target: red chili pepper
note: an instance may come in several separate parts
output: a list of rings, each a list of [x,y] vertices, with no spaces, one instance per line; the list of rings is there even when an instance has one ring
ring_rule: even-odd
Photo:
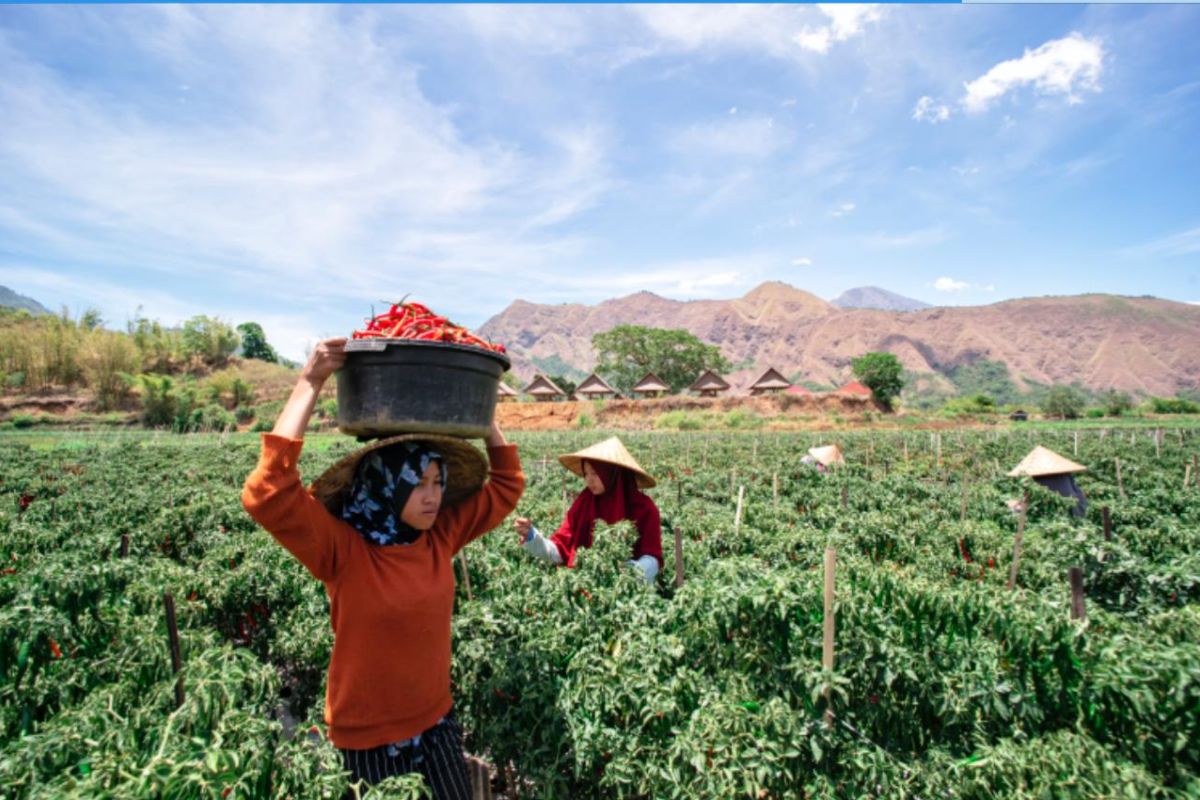
[[[62,659],[62,653],[60,647],[54,639],[49,639],[49,645],[54,658],[57,659]]]
[[[34,495],[22,494],[19,499],[19,507],[20,511],[26,510],[31,504],[36,497]]]
[[[435,314],[422,304],[401,302],[392,305],[388,312],[372,317],[363,328],[353,332],[352,339],[377,338],[392,338],[447,342],[476,347],[502,353],[506,352],[503,345],[489,343],[462,327],[454,324],[445,317]]]
[[[0,571],[0,575],[11,575],[16,574],[16,568],[6,568]]]

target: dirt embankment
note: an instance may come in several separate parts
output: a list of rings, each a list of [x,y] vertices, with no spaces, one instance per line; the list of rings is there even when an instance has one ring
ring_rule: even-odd
[[[780,395],[753,397],[726,397],[710,398],[675,396],[657,399],[568,402],[506,402],[497,404],[496,419],[503,428],[511,430],[562,430],[580,427],[580,418],[586,416],[597,427],[636,430],[653,429],[659,416],[672,412],[694,413],[699,416],[707,414],[725,414],[736,409],[752,413],[764,419],[768,426],[802,426],[807,422],[835,423],[834,415],[844,418],[863,417],[866,413],[880,410],[872,400],[857,396],[832,393],[820,395]]]

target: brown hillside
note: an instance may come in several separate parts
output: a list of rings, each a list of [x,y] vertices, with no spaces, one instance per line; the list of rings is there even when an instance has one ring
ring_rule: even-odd
[[[1115,388],[1139,393],[1168,395],[1200,383],[1200,307],[1165,300],[1104,295],[1029,298],[976,307],[941,307],[903,313],[862,309],[840,309],[808,293],[778,282],[769,282],[734,300],[679,302],[644,292],[590,306],[578,305],[545,306],[518,301],[480,327],[483,335],[509,346],[516,372],[526,380],[535,372],[531,359],[556,356],[581,371],[590,371],[596,360],[589,343],[592,335],[623,323],[687,329],[706,342],[717,344],[733,363],[752,362],[754,366],[732,375],[735,386],[741,389],[767,366],[830,385],[846,378],[850,359],[870,350],[892,351],[909,370],[931,375],[983,358],[1004,361],[1017,382],[1062,383],[1078,381],[1094,389]]]

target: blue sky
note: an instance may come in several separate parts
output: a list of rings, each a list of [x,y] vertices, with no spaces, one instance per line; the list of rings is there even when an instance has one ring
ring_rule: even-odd
[[[1023,296],[1107,292],[1200,302],[1200,8],[1182,5],[784,6],[196,6],[0,7],[0,283],[55,308],[97,306],[114,328],[141,311],[170,324],[202,312],[236,323],[257,319],[280,350],[296,359],[318,337],[348,333],[375,305],[408,293],[463,324],[478,325],[517,298],[538,302],[594,302],[644,289],[677,299],[739,296],[765,280],[782,280],[828,299],[853,286],[876,285],[935,304],[976,304]]]

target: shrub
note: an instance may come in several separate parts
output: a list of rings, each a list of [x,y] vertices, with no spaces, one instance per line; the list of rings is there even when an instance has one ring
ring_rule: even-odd
[[[19,429],[24,429],[32,427],[36,423],[36,419],[32,415],[22,414],[20,415],[16,415],[12,418],[11,422],[14,428]]]
[[[141,392],[141,397],[143,409],[142,418],[144,424],[153,427],[168,425],[174,421],[176,413],[176,399],[173,392],[173,382],[169,377],[158,375],[147,374],[138,376]]]
[[[1093,407],[1087,409],[1085,414],[1086,418],[1093,419],[1102,418],[1106,416],[1106,409]]]
[[[595,427],[595,421],[589,414],[581,414],[576,418],[577,426],[581,429],[589,429]]]
[[[753,412],[743,409],[738,408],[730,411],[726,414],[723,421],[726,427],[732,430],[741,430],[762,428],[764,420],[758,415]]]
[[[1070,386],[1054,386],[1047,394],[1041,406],[1043,413],[1048,416],[1063,419],[1076,419],[1082,414],[1086,401],[1084,397],[1080,391]]]
[[[138,350],[128,336],[98,328],[88,334],[80,356],[80,362],[83,373],[95,397],[98,410],[106,411],[121,406],[128,397],[131,389],[131,374],[136,373],[140,365]]]
[[[15,371],[5,375],[3,384],[5,388],[22,388],[25,384],[25,373],[22,371]]]
[[[1200,404],[1180,397],[1168,398],[1153,397],[1149,399],[1151,413],[1164,414],[1191,414],[1200,413]]]
[[[1114,390],[1108,390],[1100,399],[1104,412],[1109,416],[1120,416],[1132,409],[1134,404],[1131,396],[1127,393]]]
[[[336,419],[338,412],[338,403],[336,398],[327,398],[319,402],[316,407],[317,415],[322,418]]]
[[[236,427],[236,420],[234,415],[219,405],[211,404],[194,409],[187,417],[186,421],[181,427],[181,431],[223,431],[232,429]]]
[[[990,414],[996,411],[995,401],[989,395],[978,393],[971,396],[954,398],[948,401],[942,408],[942,413],[951,416],[958,416],[976,414]]]
[[[698,415],[680,410],[675,410],[659,415],[655,420],[654,425],[655,429],[670,429],[682,431],[698,430],[703,427],[703,420]]]
[[[235,419],[237,420],[238,424],[246,424],[255,419],[256,415],[254,409],[240,405],[234,412]]]

